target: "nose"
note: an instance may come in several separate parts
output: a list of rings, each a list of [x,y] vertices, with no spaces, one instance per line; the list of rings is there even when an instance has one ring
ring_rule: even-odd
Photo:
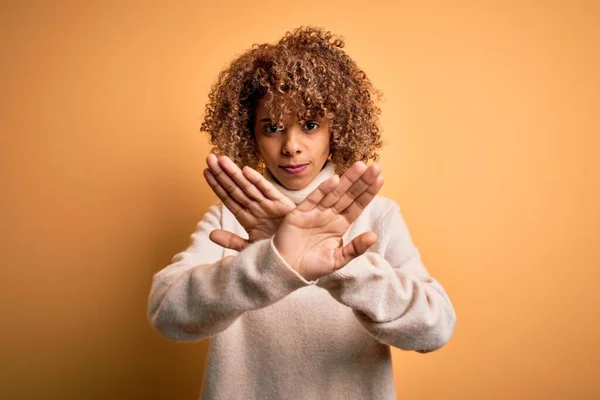
[[[282,151],[283,154],[290,156],[301,153],[300,132],[297,131],[300,129],[294,126],[288,129],[286,129],[283,136]]]

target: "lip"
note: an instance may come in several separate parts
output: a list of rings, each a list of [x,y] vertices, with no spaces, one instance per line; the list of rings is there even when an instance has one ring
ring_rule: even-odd
[[[288,174],[294,175],[298,174],[302,172],[307,168],[309,164],[307,163],[305,164],[288,165],[278,166]]]

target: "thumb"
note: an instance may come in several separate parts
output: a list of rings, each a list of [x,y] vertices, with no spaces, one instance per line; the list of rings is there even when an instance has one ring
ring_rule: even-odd
[[[347,264],[353,259],[363,254],[377,241],[378,237],[375,232],[369,231],[371,232],[366,232],[358,236],[345,246],[339,250],[341,253],[341,257],[337,258],[340,260],[339,265],[336,266],[336,270],[341,268]]]
[[[219,245],[225,248],[231,249],[239,252],[246,248],[248,244],[248,241],[233,233],[221,229],[217,229],[210,232],[209,236],[210,240]]]

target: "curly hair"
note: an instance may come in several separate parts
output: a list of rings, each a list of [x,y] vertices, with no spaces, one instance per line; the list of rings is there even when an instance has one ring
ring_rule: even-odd
[[[365,74],[343,50],[344,40],[328,31],[313,27],[300,27],[288,33],[275,44],[257,44],[236,59],[220,73],[210,92],[204,118],[200,131],[209,133],[213,154],[229,156],[239,166],[247,165],[260,171],[264,171],[264,166],[258,155],[258,149],[253,130],[256,103],[260,100],[264,101],[274,121],[280,121],[286,113],[295,112],[299,121],[303,122],[319,116],[329,119],[331,135],[330,159],[336,166],[336,172],[342,173],[357,161],[377,160],[379,156],[376,152],[382,145],[378,115],[382,112],[374,102],[381,99],[381,92],[375,88]]]

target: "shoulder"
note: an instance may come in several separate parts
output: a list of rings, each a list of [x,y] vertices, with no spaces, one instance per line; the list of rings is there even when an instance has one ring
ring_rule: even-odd
[[[196,231],[202,230],[211,227],[220,227],[223,217],[223,215],[226,209],[223,204],[219,202],[211,205],[204,214],[200,221],[198,222],[196,227]]]
[[[361,213],[359,217],[354,221],[344,237],[344,243],[348,243],[354,238],[368,231],[373,231],[378,235],[379,239],[371,250],[383,254],[390,237],[397,231],[397,224],[399,215],[399,205],[393,200],[384,196],[377,195]]]
[[[371,221],[378,221],[391,213],[395,212],[399,212],[400,207],[395,201],[391,199],[384,196],[377,195],[365,209],[362,213],[367,216]]]
[[[217,202],[210,206],[199,225],[199,226],[204,223],[208,223],[213,229],[223,229],[236,234],[246,239],[248,238],[248,234],[231,211],[221,202]]]
[[[392,215],[397,214],[399,207],[396,202],[389,198],[377,195],[361,213],[357,220],[353,222],[350,236],[354,236],[367,231],[374,231],[379,232],[381,227]]]
[[[220,202],[216,202],[211,205],[208,209],[205,214],[205,216],[211,216],[220,217],[226,212],[227,208]]]

